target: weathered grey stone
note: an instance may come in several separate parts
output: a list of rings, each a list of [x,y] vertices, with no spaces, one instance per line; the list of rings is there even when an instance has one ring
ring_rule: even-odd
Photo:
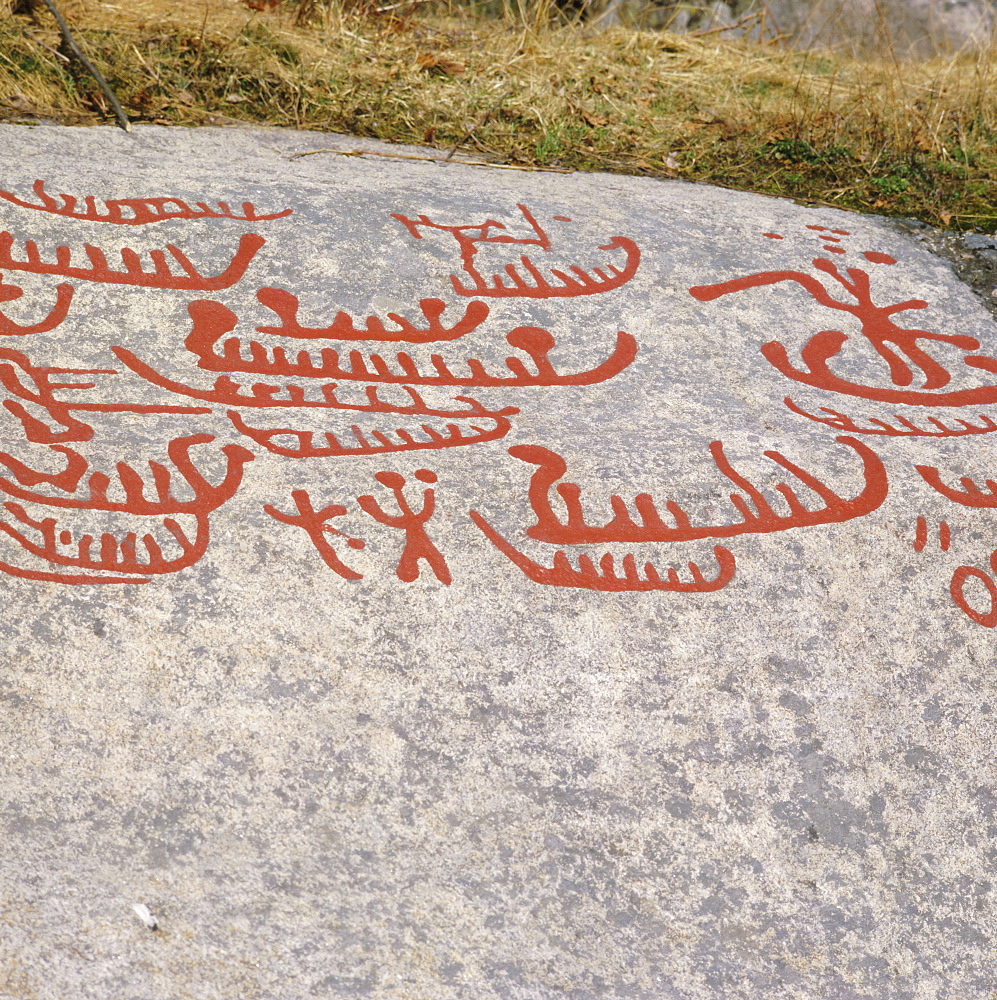
[[[357,141],[288,132],[4,128],[0,273],[24,295],[0,302],[2,409],[3,715],[0,995],[21,998],[694,998],[986,998],[993,990],[995,820],[993,571],[992,436],[997,426],[997,375],[963,361],[994,353],[995,321],[942,260],[904,232],[877,220],[671,181],[510,171],[382,157],[344,158]],[[297,459],[276,454],[237,426],[334,432],[345,447],[430,443],[419,415],[251,405],[192,398],[235,392],[222,379],[283,386],[338,383],[338,399],[370,406],[365,380],[267,375],[286,298],[255,294],[272,287],[298,295],[303,327],[394,313],[424,328],[419,299],[443,298],[447,327],[477,300],[490,314],[462,337],[426,343],[286,339],[289,365],[304,348],[378,353],[392,372],[403,350],[426,372],[469,373],[467,357],[495,375],[538,370],[521,348],[549,329],[556,372],[587,372],[636,340],[634,361],[592,385],[422,387],[428,408],[460,410],[470,395],[496,417],[430,418],[433,427],[508,428],[506,436],[450,448]],[[173,469],[173,496],[190,500],[175,439],[201,434],[189,453],[210,486],[244,462],[242,481],[209,517],[210,545],[187,569],[151,574],[116,543],[152,530],[169,556],[164,472]],[[163,197],[294,214],[262,221],[204,217],[119,225],[24,207],[35,179],[78,198],[75,214],[102,213],[108,200]],[[508,297],[457,295],[451,280],[530,270],[607,283],[632,249],[641,251],[635,274],[599,295]],[[175,245],[200,275],[220,275],[248,232],[265,238],[227,287],[203,290],[120,284],[122,247],[138,251],[148,282],[170,283],[148,253]],[[440,558],[407,583],[396,574],[405,534],[365,511],[399,511],[377,472],[402,473],[415,512],[433,487],[437,509],[424,527]],[[550,541],[526,534],[533,523],[528,444],[560,454],[580,489],[590,543],[551,490]],[[349,581],[327,566],[307,533],[264,512],[295,513],[292,490],[303,490],[345,536],[312,532],[326,553],[364,576]],[[625,498],[634,536],[648,535],[631,498],[652,495],[663,519],[655,540],[612,541],[610,496]],[[628,584],[625,554],[638,556],[628,585],[676,572],[681,584],[713,580],[736,560],[734,578],[715,592],[591,590]],[[421,214],[446,227],[501,223],[520,244],[482,243],[462,262],[454,234],[416,225]],[[787,378],[828,341],[828,329],[848,334],[828,366],[838,393]],[[817,300],[869,277],[865,320]],[[552,570],[554,584],[532,582],[486,533]],[[74,286],[65,320],[25,335],[52,308],[60,282]],[[218,336],[228,372],[191,333],[190,304],[195,318]],[[913,373],[886,367],[886,335],[900,338]],[[229,335],[268,344],[267,355],[224,353]],[[60,410],[52,399],[132,406],[132,411]],[[379,399],[415,408],[413,396],[382,384]],[[82,533],[94,534],[90,569],[79,565]],[[201,407],[208,412],[133,412],[137,406]],[[741,291],[705,287],[764,273]],[[72,575],[116,575],[133,582],[72,582]],[[778,484],[792,484],[802,508],[779,496]],[[27,397],[55,382],[47,407]],[[930,341],[925,331],[981,343]],[[598,560],[615,554],[615,583]],[[174,518],[194,538],[187,507]],[[168,249],[169,276],[185,275]]]
[[[714,0],[659,0],[650,4],[647,0],[626,0],[621,4],[632,20],[646,26],[680,32],[706,32],[726,29],[726,38],[778,38],[800,48],[828,49],[848,54],[891,53],[898,58],[921,58],[984,49],[992,42],[995,25],[995,5],[993,0],[729,0],[725,3]]]
[[[997,247],[997,240],[993,235],[978,233],[969,233],[964,236],[963,240],[967,248],[974,250],[992,249]]]

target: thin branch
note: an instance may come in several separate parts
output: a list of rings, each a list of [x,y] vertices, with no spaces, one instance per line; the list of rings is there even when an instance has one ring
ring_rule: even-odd
[[[25,35],[32,41],[49,52],[63,62],[67,64],[71,62],[64,54],[59,52],[45,43],[36,38],[31,32],[26,30]]]
[[[333,154],[351,157],[374,156],[396,159],[415,160],[443,164],[448,163],[446,159],[428,156],[391,153],[373,150],[340,150],[329,148],[322,148],[288,155],[285,159],[292,160],[318,154]],[[451,160],[452,163],[465,166],[484,167],[494,169],[533,172],[546,172],[564,174],[571,174],[575,172],[573,169],[496,163],[492,162],[471,160]]]
[[[63,39],[70,50],[97,83],[104,94],[108,99],[123,130],[131,133],[132,127],[120,103],[101,73],[90,61],[80,48],[53,0],[42,0],[56,21]]]

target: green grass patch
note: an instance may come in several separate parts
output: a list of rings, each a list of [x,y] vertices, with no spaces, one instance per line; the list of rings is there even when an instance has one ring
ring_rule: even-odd
[[[540,19],[509,6],[499,17],[449,16],[427,3],[376,15],[376,7],[332,8],[292,4],[257,12],[226,0],[205,0],[206,7],[145,0],[112,10],[94,0],[63,0],[74,31],[135,121],[185,125],[243,122],[341,132],[419,145],[526,167],[591,170],[685,178],[863,211],[915,216],[934,223],[997,229],[992,196],[997,184],[997,59],[992,54],[913,65],[849,60],[758,45],[623,29],[594,33],[588,27]],[[86,124],[111,120],[106,102],[89,76],[57,55],[61,39],[45,13],[36,21],[20,14],[0,18],[0,118]]]

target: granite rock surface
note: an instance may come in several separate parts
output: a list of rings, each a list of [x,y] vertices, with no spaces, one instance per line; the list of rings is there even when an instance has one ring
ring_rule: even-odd
[[[3,597],[0,752],[0,997],[73,1000],[371,998],[379,1000],[804,1000],[983,1000],[995,995],[995,727],[997,328],[989,311],[922,239],[880,220],[674,181],[502,170],[384,156],[344,157],[358,141],[284,131],[0,127],[0,591]]]

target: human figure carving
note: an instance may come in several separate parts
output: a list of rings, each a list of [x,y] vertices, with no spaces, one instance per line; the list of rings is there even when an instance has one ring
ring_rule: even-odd
[[[445,585],[451,585],[452,577],[445,559],[427,534],[425,526],[435,512],[435,491],[431,485],[425,490],[423,506],[420,511],[414,511],[404,496],[405,477],[396,472],[382,471],[375,474],[375,480],[393,492],[400,511],[399,515],[391,515],[384,511],[374,496],[365,494],[356,499],[363,510],[381,524],[403,530],[405,534],[405,545],[396,570],[397,575],[403,582],[412,582],[420,576],[418,562],[421,558],[427,562],[439,581]],[[419,469],[414,474],[415,478],[427,484],[435,484],[439,478],[429,469]]]
[[[363,575],[349,567],[342,561],[329,541],[327,536],[340,536],[346,538],[349,546],[355,549],[364,549],[365,541],[350,537],[328,523],[331,519],[345,515],[348,509],[344,506],[339,504],[328,505],[318,510],[313,509],[311,498],[306,490],[293,490],[291,495],[298,509],[298,515],[285,514],[268,504],[264,505],[264,511],[277,521],[302,528],[308,535],[319,554],[328,567],[345,579],[353,581],[363,579]]]
[[[796,369],[789,361],[785,345],[774,340],[761,347],[763,356],[786,377],[828,390],[883,401],[923,405],[977,405],[997,400],[997,386],[989,386],[935,395],[931,392],[949,384],[952,373],[918,344],[923,341],[946,345],[970,352],[980,349],[980,341],[968,335],[939,333],[917,328],[901,328],[891,318],[899,312],[925,309],[929,304],[920,298],[879,306],[872,299],[870,276],[864,268],[840,268],[830,258],[818,257],[811,264],[830,281],[798,270],[764,271],[715,284],[695,286],[688,290],[697,301],[708,302],[733,293],[784,282],[799,284],[818,304],[853,317],[860,323],[862,334],[888,366],[892,383],[900,390],[854,384],[831,372],[826,362],[840,352],[849,335],[839,330],[823,330],[812,336],[800,353],[808,370]],[[997,359],[982,355],[964,356],[965,365],[991,372],[997,371]],[[898,261],[886,254],[866,251],[863,255],[870,263],[894,266]],[[924,376],[923,390],[907,389],[913,382],[916,368]],[[829,253],[845,254],[845,247],[825,244],[822,248]],[[841,300],[832,294],[838,288],[846,295]],[[836,237],[821,237],[839,243]],[[763,234],[775,238],[778,234]]]
[[[549,253],[552,241],[525,204],[517,204],[519,210],[533,235],[518,237],[509,233],[505,224],[491,219],[479,225],[450,226],[437,223],[424,214],[412,218],[393,212],[392,217],[401,223],[414,239],[423,239],[421,230],[426,229],[449,233],[456,241],[460,249],[462,269],[472,282],[466,286],[457,275],[451,275],[451,283],[457,294],[469,296],[552,298],[596,294],[616,289],[627,283],[636,273],[641,257],[639,247],[627,237],[613,236],[600,250],[623,250],[626,259],[622,267],[611,264],[588,271],[573,265],[565,270],[551,268],[548,273],[553,277],[553,281],[527,256],[520,257],[519,264],[508,264],[501,273],[487,277],[481,273],[475,259],[482,244],[500,244],[536,247]],[[556,221],[572,221],[565,216],[555,216]]]

